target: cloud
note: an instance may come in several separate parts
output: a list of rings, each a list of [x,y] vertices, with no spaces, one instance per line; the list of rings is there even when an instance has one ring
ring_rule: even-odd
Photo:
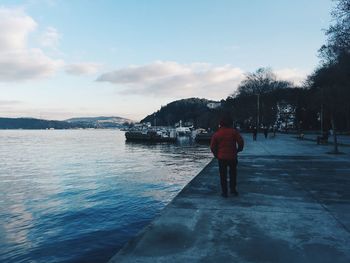
[[[44,47],[52,48],[53,49],[57,49],[61,36],[57,30],[58,29],[56,29],[52,27],[47,27],[43,34],[41,36],[39,40],[41,45]]]
[[[179,98],[195,96],[198,97],[204,97],[214,99],[221,99],[226,97],[230,94],[234,92],[240,82],[244,77],[244,72],[239,68],[228,65],[217,67],[204,63],[181,64],[176,62],[166,61],[157,61],[153,63],[141,66],[132,66],[105,73],[98,77],[96,81],[105,82],[109,82],[115,84],[122,89],[120,93],[127,94],[133,94],[146,95],[160,97]]]
[[[95,63],[77,63],[73,64],[67,65],[65,69],[66,73],[74,75],[93,74],[95,74],[101,66],[101,64]]]
[[[21,101],[13,100],[0,100],[0,107],[6,107],[20,104],[22,103]]]
[[[309,73],[305,72],[295,68],[287,68],[283,69],[276,70],[272,71],[276,74],[277,79],[282,80],[290,81],[296,85],[301,85],[302,83],[306,78]]]
[[[47,77],[53,74],[63,65],[63,61],[50,58],[40,49],[28,47],[27,42],[28,35],[37,28],[37,24],[30,16],[26,15],[22,9],[14,8],[8,8],[0,7],[0,81],[19,81]]]
[[[22,49],[26,47],[26,42],[28,34],[32,31],[34,31],[37,26],[36,22],[32,18],[28,16],[20,9],[12,9],[4,8],[0,7],[0,50],[11,50]]]
[[[143,83],[145,82],[173,76],[173,75],[177,75],[189,73],[189,69],[175,62],[166,62],[158,61],[154,63],[142,66],[131,66],[127,68],[118,70],[101,75],[98,79],[98,81],[106,81],[119,84],[128,84]]]
[[[8,112],[12,112],[15,109],[19,107],[23,104],[23,102],[15,100],[0,100],[0,104],[1,116],[5,116]]]
[[[0,52],[0,81],[17,81],[33,79],[47,77],[52,75],[63,65],[63,61],[59,60],[54,60],[48,57],[39,49],[29,49],[27,50],[19,50],[3,52]]]

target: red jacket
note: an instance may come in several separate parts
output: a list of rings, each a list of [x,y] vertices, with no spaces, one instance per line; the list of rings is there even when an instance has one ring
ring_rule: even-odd
[[[222,127],[212,136],[210,146],[211,150],[216,158],[220,159],[229,160],[236,159],[237,155],[237,152],[242,151],[244,146],[244,142],[243,139],[239,133],[239,132],[232,128]]]

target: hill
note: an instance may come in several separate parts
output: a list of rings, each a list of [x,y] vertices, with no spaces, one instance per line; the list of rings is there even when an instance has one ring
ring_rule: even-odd
[[[0,129],[51,129],[49,128],[58,129],[62,129],[83,128],[89,128],[89,126],[85,125],[80,125],[63,121],[51,120],[47,120],[31,118],[0,118]]]
[[[91,126],[97,128],[118,128],[122,127],[126,123],[130,123],[133,121],[132,120],[120,117],[114,117],[116,116],[108,117],[102,116],[100,117],[83,117],[73,118],[65,120],[67,122],[72,124],[85,125]]]
[[[149,115],[140,121],[143,122],[149,122],[153,125],[162,126],[171,126],[178,122],[182,120],[183,123],[188,122],[192,122],[195,127],[209,128],[213,128],[217,127],[217,119],[218,121],[219,110],[215,108],[220,103],[211,100],[196,98],[191,98],[187,99],[183,99],[172,102],[162,107],[156,112]]]
[[[65,129],[88,128],[119,128],[123,127],[125,123],[129,123],[132,121],[126,118],[116,117],[86,117],[84,118],[73,118],[63,121],[52,120],[48,120],[32,118],[0,118],[0,129]]]

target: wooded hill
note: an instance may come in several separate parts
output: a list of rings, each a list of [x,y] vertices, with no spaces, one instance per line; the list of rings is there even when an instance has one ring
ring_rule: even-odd
[[[52,120],[48,120],[32,118],[0,118],[0,129],[65,129],[88,128],[120,128],[124,127],[128,123],[132,121],[126,118],[118,117],[86,117],[84,118],[80,117],[78,118],[73,118],[63,121]]]
[[[63,129],[84,128],[89,128],[90,126],[78,124],[71,123],[63,121],[49,120],[38,119],[32,118],[0,118],[0,129]]]
[[[218,111],[214,109],[210,109],[207,104],[211,103],[216,102],[211,100],[196,98],[189,98],[175,101],[168,104],[156,112],[148,116],[141,120],[141,122],[149,122],[153,125],[162,126],[172,126],[176,123],[182,120],[183,123],[188,122],[192,122],[195,127],[203,127],[207,128],[216,126],[217,121]]]

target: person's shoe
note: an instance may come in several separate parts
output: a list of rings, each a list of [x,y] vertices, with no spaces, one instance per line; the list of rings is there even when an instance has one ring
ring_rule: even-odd
[[[226,193],[221,193],[221,196],[225,198],[229,197],[228,196],[228,194]]]

